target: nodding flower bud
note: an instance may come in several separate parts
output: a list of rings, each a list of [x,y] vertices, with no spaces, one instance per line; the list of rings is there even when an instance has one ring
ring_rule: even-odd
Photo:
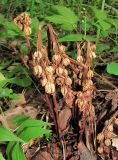
[[[39,65],[38,65],[33,68],[34,70],[34,74],[38,76],[40,76],[42,73],[42,67]]]
[[[64,58],[62,62],[64,66],[66,66],[70,64],[70,60],[68,58]]]
[[[45,92],[51,94],[55,92],[55,87],[54,83],[47,82],[45,86]]]
[[[59,48],[62,52],[65,52],[66,48],[66,46],[62,45],[60,45]]]
[[[97,57],[95,52],[92,52],[92,57],[95,58]]]
[[[98,149],[98,153],[102,154],[103,152],[103,147],[98,147],[97,151]]]
[[[110,139],[106,139],[104,142],[106,146],[110,146],[111,144],[111,140]]]
[[[55,69],[51,66],[47,66],[45,70],[46,70],[47,73],[52,74],[53,74],[54,70]]]
[[[35,51],[33,55],[33,58],[39,60],[42,58],[42,53],[39,51]]]
[[[87,74],[87,78],[89,78],[93,77],[93,71],[91,70],[89,70]]]
[[[54,63],[58,63],[58,65],[61,61],[61,56],[59,55],[53,55],[52,60]]]
[[[82,62],[83,62],[83,57],[82,56],[78,56],[77,59],[77,61]]]
[[[68,76],[68,71],[65,69],[63,69],[63,76],[66,77]]]
[[[58,75],[62,75],[64,69],[60,67],[59,66],[56,70],[56,74]]]
[[[65,84],[70,86],[72,83],[72,82],[71,78],[67,77],[65,80]]]
[[[63,96],[66,96],[67,92],[67,87],[66,86],[62,86],[61,88],[61,92]]]
[[[41,80],[41,85],[44,87],[47,83],[47,79],[45,78]]]
[[[97,140],[100,141],[102,141],[104,138],[104,134],[103,133],[99,133],[97,136]]]

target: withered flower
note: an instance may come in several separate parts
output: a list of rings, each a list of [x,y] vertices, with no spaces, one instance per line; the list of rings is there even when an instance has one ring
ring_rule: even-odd
[[[66,48],[66,46],[62,45],[60,45],[59,48],[62,52],[65,52]]]
[[[110,139],[106,139],[104,142],[106,146],[110,146],[111,144],[111,140]]]
[[[62,60],[62,64],[65,66],[67,66],[71,63],[70,62],[69,58],[65,58]]]
[[[93,71],[91,70],[89,70],[87,74],[88,79],[89,78],[93,77]]]
[[[61,56],[59,55],[53,55],[52,60],[55,64],[59,64],[61,61]]]
[[[70,77],[67,77],[65,80],[65,84],[70,86],[72,83],[72,81]]]
[[[42,70],[43,71],[41,66],[40,65],[36,65],[33,69],[34,69],[34,74],[40,76],[42,74]]]
[[[63,96],[66,96],[67,92],[68,92],[67,87],[68,86],[62,86],[61,88],[61,92]]]
[[[61,74],[65,77],[69,76],[68,75],[68,73],[67,69],[63,69],[63,74]]]
[[[38,62],[42,57],[42,53],[39,51],[35,51],[33,55],[33,59],[36,60],[36,58]]]
[[[107,126],[108,131],[114,132],[113,131],[113,124]]]
[[[103,147],[98,147],[98,149],[97,149],[100,154],[104,153],[103,152]]]
[[[46,70],[47,73],[52,75],[54,71],[54,70],[53,66],[47,66],[45,70]]]
[[[99,133],[97,136],[97,140],[100,141],[102,141],[104,138],[104,134],[103,133]]]
[[[41,81],[41,85],[44,87],[47,83],[49,81],[45,78],[44,77]]]
[[[81,56],[77,56],[77,61],[82,62],[83,62],[83,57]]]
[[[59,77],[56,79],[56,83],[61,86],[64,84],[64,78]]]
[[[63,68],[59,67],[56,69],[56,73],[58,76],[62,75],[63,71]]]
[[[29,26],[31,23],[31,19],[27,13],[25,12],[22,13],[14,19],[14,23],[19,26],[19,28],[23,31],[25,31],[23,32],[27,35],[31,34],[31,28]]]
[[[55,92],[55,84],[50,82],[47,82],[45,86],[45,92],[51,94]]]

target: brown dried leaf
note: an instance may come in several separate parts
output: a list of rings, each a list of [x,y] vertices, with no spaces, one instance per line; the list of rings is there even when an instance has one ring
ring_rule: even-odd
[[[59,126],[60,130],[64,133],[67,128],[69,127],[69,123],[72,115],[71,110],[68,108],[66,108],[62,110],[61,111],[59,114]]]
[[[11,106],[14,107],[18,105],[22,105],[26,104],[26,100],[24,94],[22,93],[23,94],[19,94],[18,99],[14,100],[11,101]]]
[[[50,154],[49,152],[45,151],[40,153],[35,157],[35,160],[54,160]]]
[[[116,89],[111,91],[106,95],[105,99],[108,100],[112,100],[112,104],[114,108],[115,106],[115,109],[118,105],[118,89]]]

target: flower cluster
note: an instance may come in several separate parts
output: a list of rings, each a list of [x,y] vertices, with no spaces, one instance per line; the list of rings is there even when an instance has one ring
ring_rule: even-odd
[[[31,19],[26,12],[24,12],[22,13],[14,19],[15,24],[18,25],[21,30],[24,31],[25,35],[30,35],[31,33],[31,28],[29,26],[31,23]]]
[[[118,118],[115,118],[111,121],[106,121],[106,122],[105,126],[102,132],[97,135],[98,146],[97,150],[100,155],[101,153],[101,157],[105,159],[108,158],[110,158],[112,155],[112,159],[115,159],[115,152],[114,148],[115,146],[118,150],[117,142],[114,141],[117,141],[117,134],[115,134],[114,129],[115,124],[117,127],[118,125]]]

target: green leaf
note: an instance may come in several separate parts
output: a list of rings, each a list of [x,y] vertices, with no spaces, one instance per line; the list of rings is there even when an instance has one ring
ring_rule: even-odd
[[[85,35],[79,34],[71,34],[66,36],[65,36],[59,39],[59,42],[74,41],[79,41],[84,40],[84,36],[85,38],[85,40],[89,40],[94,41],[97,39],[91,36],[86,35],[86,38]]]
[[[32,81],[33,80],[29,77],[19,78],[21,77],[14,77],[16,78],[9,79],[9,83],[12,83],[22,87],[27,87],[31,85]]]
[[[19,72],[19,73],[26,74],[27,72],[25,68],[20,65],[16,65],[18,66],[14,66],[14,67],[11,71],[6,73],[6,77],[9,78],[13,77],[15,74]]]
[[[6,149],[6,153],[8,160],[11,160],[12,158],[12,152],[14,145],[15,147],[16,142],[12,141],[14,142],[10,141],[12,142],[9,142]]]
[[[49,123],[38,120],[33,119],[29,118],[31,119],[28,119],[21,124],[17,131],[17,134],[21,133],[22,131],[29,127],[38,127],[39,128],[49,125]]]
[[[0,160],[5,160],[1,152],[0,155]]]
[[[25,77],[19,78],[21,77],[17,77],[8,79],[5,80],[1,80],[0,83],[0,88],[4,86],[8,83],[15,84],[22,87],[27,87],[31,85],[32,81],[33,80],[29,77]]]
[[[14,141],[25,142],[22,140],[18,137],[13,134],[10,130],[6,128],[1,125],[0,126],[0,140],[1,142],[10,141]]]
[[[23,55],[28,55],[28,53],[27,44],[25,43],[20,45],[20,50],[22,51]]]
[[[63,29],[67,30],[71,30],[70,31],[76,28],[77,26],[78,17],[74,14],[75,13],[68,8],[63,6],[54,6],[54,10],[55,8],[57,12],[57,14],[53,14],[55,15],[45,17],[45,19],[56,24],[60,24],[61,25]]]
[[[35,18],[32,18],[32,22],[30,26],[31,28],[33,33],[37,33],[39,25],[39,21],[37,17],[33,17]]]
[[[96,8],[95,6],[91,6],[92,11],[94,12],[95,16],[98,20],[103,20],[107,19],[107,15],[106,12]]]
[[[107,50],[111,47],[107,44],[99,43],[98,45],[97,43],[96,50],[97,52],[101,52],[102,51]]]
[[[23,131],[20,133],[19,137],[21,138],[26,142],[27,142],[32,139],[36,138],[40,136],[47,135],[45,136],[50,136],[51,135],[51,131],[46,129],[40,128],[39,126],[37,127],[31,127],[27,128]]]
[[[51,16],[48,16],[45,18],[51,22],[55,23],[56,24],[64,24],[68,23],[68,19],[63,18],[63,16],[61,15],[55,15]],[[72,22],[71,26],[73,24]]]
[[[0,64],[0,70],[2,70],[9,66],[10,64],[13,60],[7,60],[9,61],[4,61],[1,63]]]
[[[0,97],[9,97],[9,95],[13,93],[13,90],[8,88],[0,88]]]
[[[58,6],[54,6],[55,8],[58,12],[58,13],[69,20],[70,20],[70,23],[76,23],[78,20],[78,18],[73,11],[69,8],[62,6],[56,5]],[[71,18],[70,19],[70,17],[71,17]]]
[[[118,46],[116,46],[111,50],[110,51],[110,52],[117,53],[118,53]]]
[[[117,28],[118,28],[118,19],[112,18],[107,18],[107,21],[111,24]]]
[[[110,74],[117,75],[118,77],[118,63],[112,62],[108,64],[107,65],[107,72]]]
[[[103,30],[105,31],[109,29],[111,26],[112,25],[108,23],[103,20],[99,20],[98,22]]]
[[[29,119],[29,116],[25,115],[18,115],[16,116],[12,119],[12,123],[16,125],[21,125],[25,120]]]
[[[0,72],[0,80],[5,80],[6,79],[2,72]]]
[[[26,160],[25,156],[22,149],[20,144],[18,143],[13,147],[12,154],[12,160]]]

